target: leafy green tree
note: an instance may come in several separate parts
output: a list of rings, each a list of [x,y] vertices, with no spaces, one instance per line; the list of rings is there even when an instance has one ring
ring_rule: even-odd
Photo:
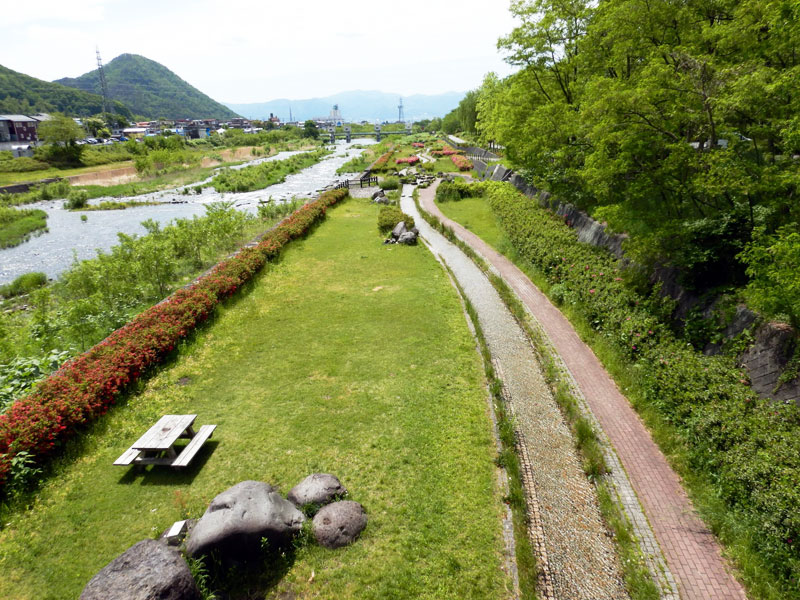
[[[308,120],[304,122],[303,137],[314,139],[318,139],[319,135],[318,129],[314,121]]]
[[[106,127],[106,123],[102,118],[98,117],[89,117],[91,118],[84,119],[83,123],[86,128],[91,136],[96,137],[98,136],[98,131]]]
[[[77,145],[76,141],[83,138],[85,134],[83,129],[72,119],[60,113],[53,113],[50,119],[39,124],[38,135],[41,140],[48,144],[48,158],[56,163],[79,164],[83,149],[83,145]]]

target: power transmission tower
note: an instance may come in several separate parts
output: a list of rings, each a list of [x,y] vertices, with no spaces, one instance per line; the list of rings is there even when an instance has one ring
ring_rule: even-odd
[[[99,78],[100,82],[103,101],[103,107],[104,119],[107,119],[106,115],[108,114],[108,91],[103,66],[99,49],[96,45],[96,52]]]
[[[399,113],[398,122],[404,122],[404,113],[402,97],[401,97],[399,102],[398,109]]]

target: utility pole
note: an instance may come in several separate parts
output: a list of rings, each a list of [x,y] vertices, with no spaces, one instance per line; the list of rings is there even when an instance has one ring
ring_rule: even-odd
[[[103,101],[103,108],[104,118],[107,122],[107,114],[109,113],[108,96],[108,91],[102,62],[99,47],[96,45],[96,53],[99,78]]]

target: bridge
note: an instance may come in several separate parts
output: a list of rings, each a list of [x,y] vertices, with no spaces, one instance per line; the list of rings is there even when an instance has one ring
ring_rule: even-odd
[[[349,144],[353,138],[376,137],[377,142],[381,141],[382,136],[397,135],[409,135],[412,131],[412,125],[409,121],[406,125],[405,130],[395,131],[382,131],[380,125],[376,125],[374,131],[358,132],[352,132],[350,125],[345,125],[342,132],[337,132],[335,127],[329,127],[325,132],[330,138],[330,143],[334,145],[336,138],[345,138]]]

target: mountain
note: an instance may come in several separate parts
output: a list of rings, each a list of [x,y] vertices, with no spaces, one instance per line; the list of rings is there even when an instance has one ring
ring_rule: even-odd
[[[367,120],[396,121],[398,117],[399,94],[386,93],[378,91],[348,91],[325,97],[301,100],[278,99],[260,103],[243,104],[225,103],[229,107],[247,118],[262,119],[273,113],[284,121],[289,120],[290,107],[293,120],[304,120],[328,116],[334,104],[338,105],[344,119],[355,121]],[[414,95],[402,97],[405,119],[419,120],[427,118],[442,117],[456,107],[465,94],[461,92],[448,92],[443,94],[433,95]]]
[[[14,71],[0,65],[0,114],[32,114],[57,111],[72,116],[89,116],[103,112],[102,96],[45,81]],[[113,108],[115,112],[129,119],[133,116],[129,108],[118,102],[113,102]]]
[[[183,80],[161,64],[141,56],[132,54],[122,54],[103,66],[110,98],[124,102],[136,113],[151,118],[217,118],[224,119],[238,116],[235,112],[210,98]],[[99,73],[95,70],[75,78],[58,79],[56,83],[87,91],[96,92],[100,90]]]

